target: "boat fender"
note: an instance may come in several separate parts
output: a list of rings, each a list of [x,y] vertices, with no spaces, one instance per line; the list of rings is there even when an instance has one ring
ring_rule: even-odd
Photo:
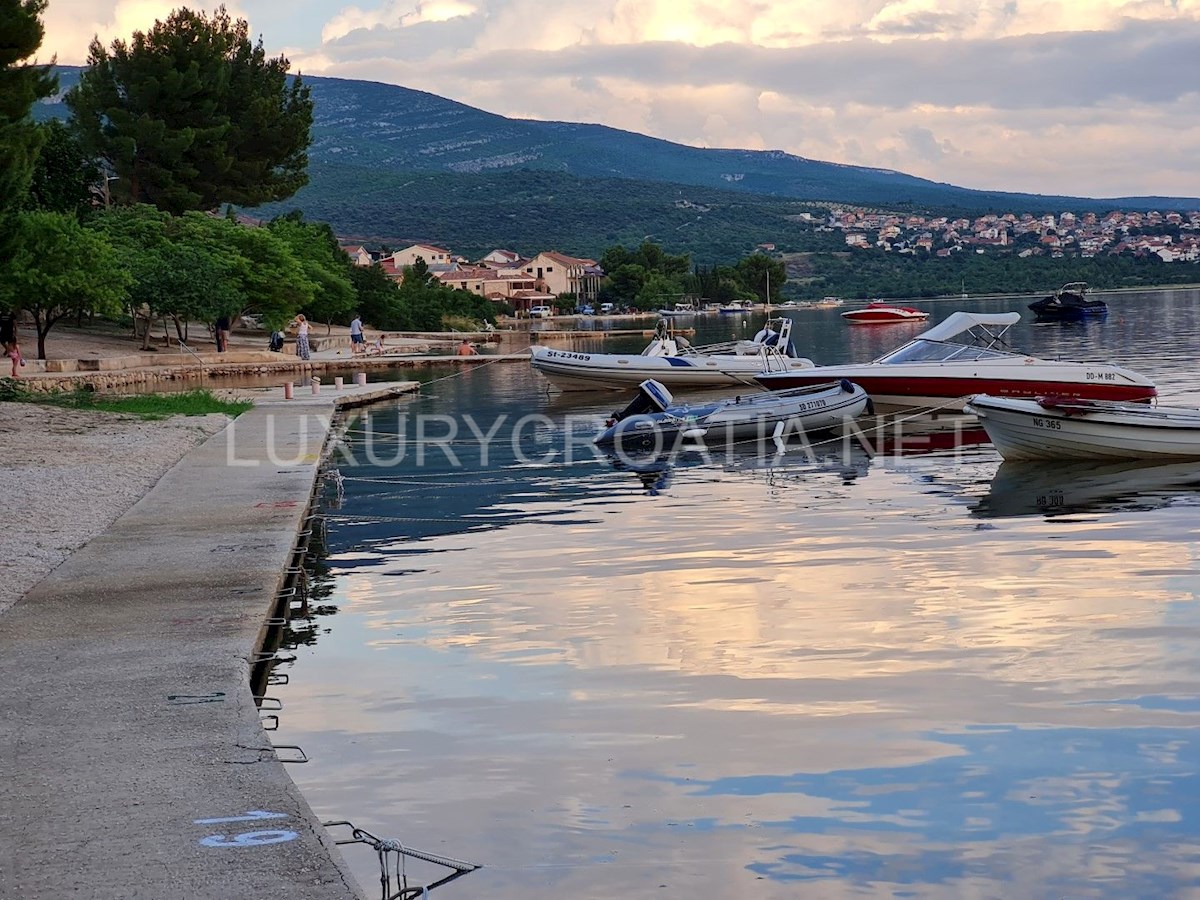
[[[852,393],[855,391],[855,385],[847,379],[840,379],[840,385],[843,392]]]

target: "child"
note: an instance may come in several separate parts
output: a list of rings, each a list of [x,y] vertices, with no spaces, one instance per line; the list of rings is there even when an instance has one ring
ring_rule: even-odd
[[[18,364],[25,367],[26,363],[22,355],[18,342],[15,337],[4,346],[5,355],[11,359],[12,368],[11,377],[15,378],[19,377],[18,372]]]

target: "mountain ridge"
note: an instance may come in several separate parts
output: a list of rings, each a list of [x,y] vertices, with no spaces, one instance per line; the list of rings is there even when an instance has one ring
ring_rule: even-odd
[[[393,171],[442,171],[474,174],[523,168],[562,172],[582,178],[609,177],[729,189],[742,193],[849,204],[898,205],[987,209],[1007,205],[1006,211],[1045,211],[1084,204],[1183,210],[1200,207],[1200,197],[1131,196],[1100,198],[975,189],[922,178],[893,169],[811,159],[779,149],[700,148],[601,124],[506,117],[425,91],[377,81],[324,76],[302,76],[311,87],[314,103],[313,144],[309,152],[313,162],[378,166]],[[61,92],[77,81],[81,67],[60,66]],[[40,117],[66,114],[60,103],[41,106]]]

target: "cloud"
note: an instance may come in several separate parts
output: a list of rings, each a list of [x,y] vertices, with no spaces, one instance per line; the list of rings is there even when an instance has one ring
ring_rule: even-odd
[[[684,143],[714,147],[779,149],[817,159],[890,168],[973,187],[1093,195],[1148,193],[1200,196],[1200,177],[1185,160],[1200,156],[1200,94],[1200,0],[790,0],[560,0],[550,7],[538,0],[361,0],[357,5],[328,6],[320,41],[288,47],[288,57],[304,72],[397,83],[509,116],[602,123]],[[56,0],[57,15],[82,22],[97,18],[128,31],[134,18],[164,14],[170,4],[144,0],[109,2],[106,14],[88,0]],[[307,0],[307,10],[327,0]]]
[[[42,57],[56,55],[60,64],[81,64],[86,62],[88,47],[93,37],[98,37],[106,46],[114,39],[128,39],[135,30],[145,31],[152,27],[156,20],[164,20],[181,3],[170,0],[51,0],[43,16],[45,31]],[[218,2],[190,2],[186,5],[193,10],[211,12],[222,4]],[[247,18],[236,3],[224,2],[231,16]]]

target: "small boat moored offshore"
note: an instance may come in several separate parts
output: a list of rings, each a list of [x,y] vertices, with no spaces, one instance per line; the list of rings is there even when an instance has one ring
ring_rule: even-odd
[[[646,379],[654,379],[673,388],[698,388],[741,384],[753,387],[752,377],[763,372],[784,372],[813,367],[813,361],[798,357],[790,338],[792,322],[789,317],[768,321],[755,340],[733,341],[694,347],[675,334],[666,320],[660,321],[654,338],[641,354],[592,353],[537,347],[532,348],[531,365],[562,390],[620,389],[634,386]]]
[[[658,451],[670,448],[683,440],[700,440],[710,444],[755,439],[761,440],[840,427],[862,415],[869,405],[869,398],[859,386],[843,381],[786,391],[758,393],[691,405],[675,403],[671,393],[661,384],[648,378],[639,385],[636,397],[608,421],[606,429],[596,439],[597,444],[641,451],[651,447]]]
[[[1078,321],[1105,317],[1109,311],[1107,305],[1103,300],[1086,300],[1087,286],[1085,282],[1068,283],[1047,297],[1028,305],[1040,321]]]
[[[1103,402],[1049,397],[1021,399],[985,395],[973,397],[964,410],[978,418],[993,444],[1005,459],[1137,459],[1142,460],[1200,458],[1200,409]]]
[[[928,319],[929,312],[912,307],[898,306],[882,301],[873,301],[865,307],[858,309],[841,312],[841,317],[851,324],[880,324],[911,321],[922,321]]]

